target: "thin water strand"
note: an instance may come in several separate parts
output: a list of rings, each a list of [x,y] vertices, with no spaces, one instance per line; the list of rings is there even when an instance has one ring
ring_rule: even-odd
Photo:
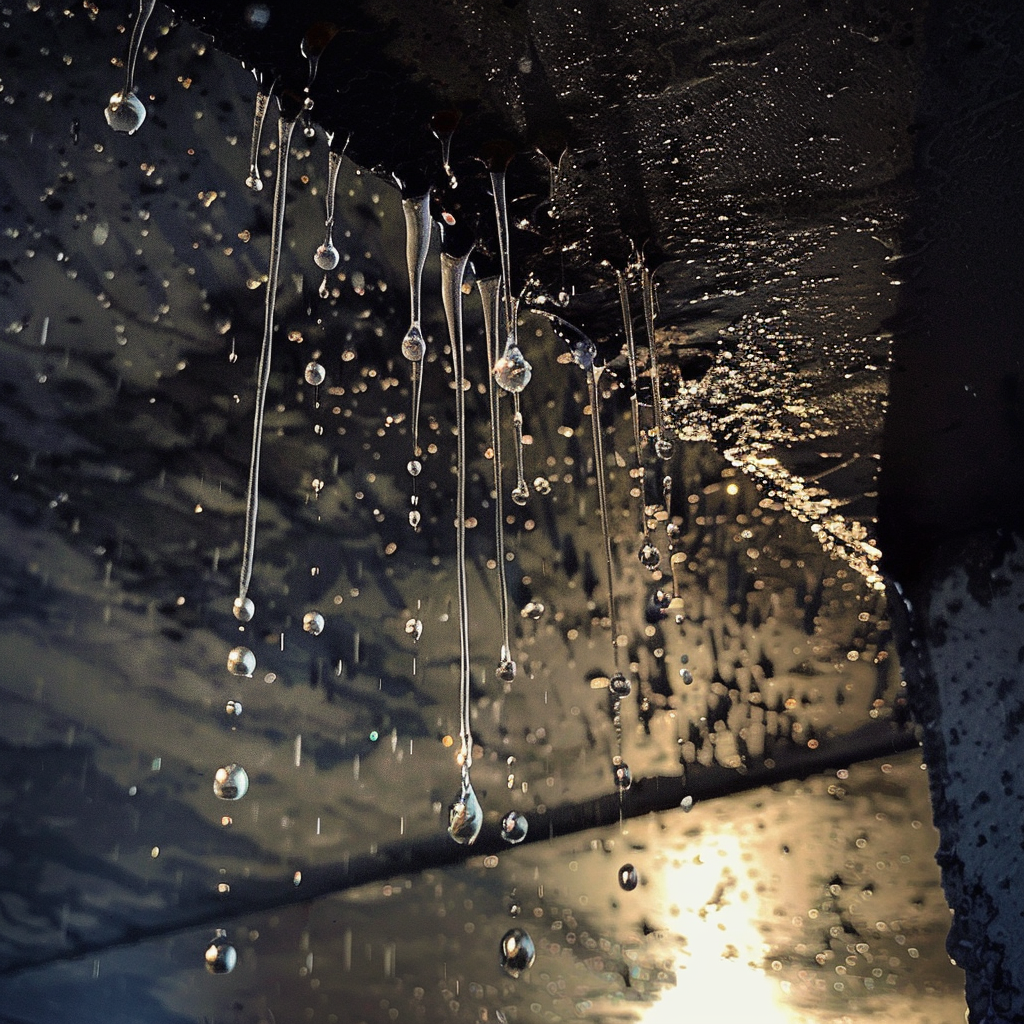
[[[325,204],[325,234],[324,241],[314,254],[314,261],[318,268],[326,272],[336,269],[340,261],[340,255],[333,241],[333,230],[335,215],[335,197],[339,173],[343,159],[343,153],[330,149],[329,156],[328,180]]]
[[[656,453],[662,459],[670,458],[673,452],[673,443],[666,433],[661,391],[660,370],[658,362],[654,323],[655,313],[653,275],[641,258],[641,282],[646,332],[647,333],[653,398],[655,440],[654,445]]]
[[[515,676],[517,663],[511,658],[508,591],[505,554],[504,515],[502,484],[502,460],[500,430],[500,413],[499,394],[493,375],[488,373],[493,477],[495,498],[495,531],[496,557],[499,580],[499,599],[502,641],[497,672],[498,676],[510,682]],[[500,278],[491,277],[476,281],[482,305],[486,343],[486,357],[490,366],[496,354],[499,334],[497,327],[500,315]]]
[[[273,91],[274,83],[272,82],[270,88],[265,92],[259,87],[256,96],[250,150],[249,173],[245,180],[246,186],[255,191],[261,191],[263,187],[263,182],[258,166],[258,159],[263,126],[270,99]]]
[[[257,378],[252,445],[246,507],[246,518],[239,586],[238,601],[244,604],[251,579],[254,558],[257,515],[260,456],[265,404],[270,376],[275,305],[283,234],[286,197],[288,159],[292,135],[297,119],[282,115],[278,122],[278,143],[268,275],[266,287],[263,335]]]
[[[462,284],[469,254],[457,257],[442,252],[441,256],[442,294],[452,350],[456,400],[457,461],[456,509],[456,550],[459,612],[460,656],[460,736],[461,744],[459,758],[467,779],[472,763],[472,739],[470,717],[470,671],[468,596],[465,547],[466,437],[465,410],[465,396],[462,384],[465,374],[464,346],[462,324]]]
[[[146,109],[135,93],[135,77],[138,57],[145,28],[155,6],[155,0],[140,0],[138,14],[133,25],[126,65],[125,85],[121,91],[113,94],[104,112],[108,125],[116,131],[134,134],[146,119]]]

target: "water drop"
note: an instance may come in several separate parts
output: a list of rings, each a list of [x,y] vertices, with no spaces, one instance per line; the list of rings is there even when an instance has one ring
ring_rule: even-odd
[[[496,668],[496,675],[499,680],[508,683],[514,681],[517,671],[517,666],[515,661],[507,657],[503,657]],[[508,653],[503,651],[503,655]]]
[[[628,765],[620,756],[616,756],[613,760],[613,775],[616,787],[621,791],[628,790],[632,784],[632,776]]]
[[[113,94],[104,112],[108,125],[115,131],[133,134],[141,125],[147,116],[145,107],[135,94],[135,73],[144,30],[155,6],[155,0],[140,0],[138,13],[133,25],[126,68],[125,84],[122,90]]]
[[[528,384],[532,375],[532,366],[525,358],[514,339],[510,337],[506,345],[503,355],[495,362],[493,370],[495,381],[506,391],[517,394],[522,392]]]
[[[639,882],[639,876],[635,867],[630,863],[626,863],[619,868],[618,875],[618,881],[621,888],[626,891],[631,891],[635,890]]]
[[[534,491],[538,494],[544,496],[548,495],[551,491],[551,485],[548,479],[542,476],[539,476],[534,479],[533,484]]]
[[[213,786],[214,794],[220,799],[233,801],[241,799],[247,792],[249,784],[248,776],[244,768],[236,764],[230,764],[218,769],[215,774]]]
[[[685,668],[680,670],[679,675],[685,685],[691,685],[694,677],[690,670]]]
[[[272,83],[270,89],[266,92],[258,88],[255,102],[252,133],[250,147],[250,160],[249,173],[245,180],[246,186],[255,191],[261,191],[263,187],[263,181],[258,166],[260,143],[263,126],[274,84]]]
[[[271,232],[270,255],[265,297],[263,335],[257,377],[252,445],[247,490],[246,516],[239,584],[239,597],[244,599],[250,583],[254,559],[258,501],[260,457],[266,397],[270,380],[275,307],[284,227],[288,160],[295,119],[282,113],[278,125],[278,149]]]
[[[327,241],[319,246],[314,254],[314,262],[319,269],[329,272],[337,268],[340,261],[340,253],[334,245],[332,241]]]
[[[228,942],[226,934],[223,930],[218,929],[213,939],[207,948],[204,955],[205,964],[208,971],[213,974],[226,974],[231,972],[236,965],[237,955],[235,948]]]
[[[418,477],[422,470],[422,463],[417,459],[412,459],[407,464],[407,471],[411,477]]]
[[[321,20],[312,24],[304,35],[300,45],[300,50],[303,56],[307,58],[309,65],[309,73],[307,83],[304,91],[307,95],[305,102],[310,106],[306,109],[312,108],[312,102],[308,96],[309,91],[313,84],[317,73],[319,60],[326,48],[339,31],[339,27],[332,22]]]
[[[319,296],[323,299],[329,298],[330,294],[330,290],[328,284],[328,278],[326,273],[325,273],[318,290]]]
[[[454,802],[449,807],[449,821],[448,832],[452,839],[463,845],[469,845],[475,842],[483,824],[483,812],[471,783],[468,771],[464,766],[460,791]]]
[[[240,622],[247,623],[252,619],[255,611],[254,603],[248,596],[235,598],[232,609],[234,617]]]
[[[525,839],[528,829],[528,822],[524,815],[512,810],[506,814],[501,823],[501,838],[510,844],[518,844]]]
[[[521,609],[521,616],[537,621],[544,614],[545,608],[544,604],[539,602],[530,602]]]
[[[621,672],[616,672],[610,677],[609,684],[609,690],[612,695],[617,698],[627,697],[631,694],[632,685],[629,679]]]
[[[245,646],[236,646],[229,652],[227,663],[228,671],[235,675],[247,677],[251,677],[256,667],[256,659],[254,653]]]
[[[527,504],[529,497],[529,491],[525,486],[521,487],[517,485],[511,493],[511,499],[516,505],[522,507]]]
[[[659,550],[649,540],[645,540],[640,549],[638,557],[643,566],[652,571],[656,570],[660,563],[661,558]]]
[[[529,934],[523,929],[517,927],[511,929],[503,936],[500,946],[500,965],[505,972],[513,978],[518,978],[522,971],[529,969],[535,961],[535,945]]]
[[[414,529],[418,529],[421,522],[421,513],[416,509],[412,509],[408,515],[408,519],[410,526]]]
[[[412,636],[414,643],[418,642],[421,637],[423,629],[423,622],[417,618],[409,618],[405,624],[405,630],[406,634]]]
[[[313,610],[304,614],[302,623],[304,631],[314,636],[319,636],[322,632],[325,626],[325,621],[323,616],[319,611]]]
[[[442,165],[449,182],[450,188],[458,187],[450,166],[450,146],[453,135],[461,119],[461,113],[455,109],[437,112],[431,119],[431,130],[441,143],[442,159]]]
[[[680,805],[683,810],[687,813],[692,810],[695,801],[691,795],[688,795],[683,798]]]
[[[426,342],[418,325],[411,325],[403,339],[401,345],[401,353],[409,362],[417,364],[423,360],[426,352]]]
[[[669,438],[660,436],[654,442],[655,451],[659,458],[663,459],[667,459],[671,457],[674,451],[674,444]]]
[[[314,360],[309,362],[305,368],[304,373],[305,381],[312,386],[317,387],[324,383],[326,372],[323,366],[318,362]]]
[[[236,717],[242,714],[242,703],[236,700],[228,700],[225,706],[225,712],[230,717]]]

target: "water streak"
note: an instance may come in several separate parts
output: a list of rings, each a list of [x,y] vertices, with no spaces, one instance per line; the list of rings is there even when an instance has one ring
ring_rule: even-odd
[[[516,675],[516,663],[511,658],[508,591],[505,554],[504,519],[499,394],[493,374],[488,373],[493,478],[495,498],[495,526],[496,558],[499,580],[499,594],[502,641],[497,671],[498,677],[510,682]],[[493,276],[477,281],[483,312],[488,366],[496,359],[499,334],[497,327],[500,315],[501,279]]]
[[[269,102],[275,85],[273,81],[270,87],[265,93],[260,86],[256,95],[250,151],[249,173],[245,181],[246,186],[255,191],[261,191],[263,187],[262,177],[258,168],[258,157],[263,126]]]
[[[641,256],[640,261],[641,281],[646,331],[648,340],[650,371],[652,382],[655,439],[654,446],[657,455],[663,459],[670,458],[673,452],[673,444],[665,429],[664,416],[654,323],[655,317],[655,309],[653,276]]]
[[[278,145],[268,275],[266,287],[263,335],[257,378],[252,445],[246,507],[246,520],[237,604],[245,602],[253,568],[257,516],[260,455],[265,404],[270,376],[275,305],[284,225],[288,161],[291,140],[297,117],[288,117],[282,112],[278,122]]]

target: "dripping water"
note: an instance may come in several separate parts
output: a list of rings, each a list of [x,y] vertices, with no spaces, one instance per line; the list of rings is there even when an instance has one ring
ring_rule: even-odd
[[[645,321],[648,344],[653,397],[655,442],[654,447],[657,455],[662,459],[670,458],[673,451],[673,443],[666,433],[661,392],[660,370],[658,363],[654,323],[655,317],[655,309],[653,275],[641,257],[640,263],[642,291]]]
[[[122,90],[113,94],[104,112],[108,125],[116,131],[132,134],[139,129],[146,117],[146,109],[135,93],[135,73],[145,27],[155,7],[155,0],[140,0],[138,13],[134,23],[129,45],[129,50],[126,68],[125,84]]]
[[[654,572],[660,561],[660,555],[650,539],[645,508],[646,496],[646,477],[643,458],[639,403],[637,391],[637,360],[626,278],[622,273],[617,271],[618,287],[624,330],[626,339],[631,388],[631,411],[636,461],[635,475],[640,492],[639,512],[642,541],[639,557],[643,565]]]
[[[506,341],[501,358],[495,362],[493,373],[499,385],[513,394],[514,409],[513,420],[515,443],[517,481],[511,499],[519,506],[525,505],[530,493],[525,479],[523,443],[523,422],[519,394],[528,384],[533,370],[523,355],[517,343],[517,302],[511,292],[509,229],[504,169],[498,170],[491,168],[490,177],[495,208],[502,275],[502,290],[505,321]]]
[[[406,467],[412,479],[411,506],[409,517],[410,525],[415,529],[419,527],[420,519],[418,488],[418,477],[422,469],[421,456],[418,437],[422,388],[422,375],[426,346],[420,325],[421,313],[421,290],[422,274],[430,244],[432,225],[429,206],[430,194],[402,200],[406,227],[406,255],[410,294],[410,324],[401,344],[402,355],[411,363],[412,425],[412,457]]]
[[[450,147],[452,138],[461,118],[461,112],[454,110],[447,110],[436,113],[431,119],[431,130],[441,145],[442,165],[450,188],[457,188],[458,184],[450,165]]]
[[[458,759],[461,768],[461,790],[449,813],[449,835],[458,842],[467,844],[475,841],[482,824],[482,812],[471,784],[470,771],[472,764],[472,738],[470,716],[470,675],[469,626],[465,539],[466,444],[465,395],[462,385],[465,373],[464,346],[462,324],[462,283],[469,256],[468,251],[457,256],[441,252],[442,294],[453,356],[456,400],[457,457],[456,510],[456,548],[459,612],[460,656],[460,748]]]
[[[506,571],[502,477],[499,394],[493,374],[488,373],[493,478],[495,497],[495,527],[496,557],[499,580],[499,593],[502,639],[497,676],[510,683],[516,674],[516,663],[511,657],[507,576]],[[499,334],[497,327],[500,315],[501,279],[494,277],[477,280],[483,310],[488,366],[496,359]]]
[[[263,183],[258,167],[258,158],[263,126],[269,102],[274,86],[273,81],[270,87],[265,93],[260,86],[256,95],[250,151],[249,173],[245,181],[246,186],[255,191],[262,191]]]
[[[283,111],[278,122],[278,143],[268,275],[266,287],[263,337],[257,377],[252,445],[246,507],[246,518],[238,598],[235,603],[236,617],[240,606],[252,607],[247,595],[253,567],[257,514],[260,453],[265,404],[270,375],[275,304],[283,233],[286,196],[288,158],[292,135],[297,120],[297,116],[286,116]]]
[[[339,173],[342,164],[344,149],[338,151],[333,148],[333,135],[329,135],[329,161],[327,187],[325,202],[325,236],[323,242],[314,253],[314,261],[319,269],[325,272],[325,283],[327,273],[336,269],[340,261],[340,255],[333,241],[333,230],[335,215],[335,198]]]

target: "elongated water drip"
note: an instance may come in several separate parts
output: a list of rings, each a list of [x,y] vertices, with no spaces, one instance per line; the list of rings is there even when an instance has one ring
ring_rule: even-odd
[[[407,469],[412,478],[411,510],[409,516],[410,524],[417,529],[420,519],[417,479],[422,469],[418,437],[424,361],[426,345],[420,325],[421,311],[421,289],[422,273],[431,242],[432,223],[429,209],[430,193],[419,197],[403,199],[403,209],[406,227],[406,255],[410,297],[410,324],[401,344],[402,355],[411,363],[412,424],[412,457],[407,464]]]
[[[456,515],[456,548],[459,612],[460,654],[460,750],[458,759],[463,771],[463,793],[472,791],[468,776],[472,765],[472,738],[470,716],[470,672],[469,625],[465,538],[466,445],[465,396],[462,385],[465,374],[465,365],[462,323],[462,284],[469,256],[468,251],[457,256],[447,252],[441,253],[442,294],[452,351],[456,398],[457,458]],[[455,809],[459,804],[458,800],[450,817],[449,833],[459,842],[471,842],[477,837],[475,832],[468,838],[462,838],[461,819],[456,822]]]
[[[657,356],[654,322],[655,317],[653,275],[641,259],[641,278],[645,323],[648,342],[653,397],[655,439],[654,446],[657,455],[663,459],[671,458],[673,450],[673,442],[666,434],[661,392],[660,372]]]
[[[643,457],[639,402],[637,391],[638,376],[635,344],[626,278],[622,273],[617,271],[618,286],[627,350],[631,387],[631,410],[636,460],[635,474],[640,492],[640,501],[639,508],[642,539],[639,557],[644,566],[654,571],[660,563],[660,554],[650,540],[645,509],[646,497],[646,478]]]
[[[335,197],[339,173],[343,159],[343,152],[336,151],[332,148],[329,153],[329,160],[328,179],[326,197],[325,236],[324,241],[314,254],[314,261],[318,267],[326,272],[336,269],[340,261],[340,255],[333,242],[333,231],[335,212]]]
[[[304,35],[300,45],[300,50],[303,56],[308,60],[309,68],[308,80],[304,90],[305,99],[303,107],[307,110],[312,109],[313,103],[309,95],[317,73],[320,58],[326,48],[339,31],[339,27],[330,21],[317,21],[311,25]]]
[[[155,0],[140,0],[139,10],[133,26],[126,65],[125,85],[121,91],[113,94],[104,112],[108,125],[116,131],[134,134],[146,119],[146,109],[135,93],[135,73],[145,27],[155,7]]]
[[[236,608],[246,607],[247,593],[251,578],[255,548],[260,455],[265,403],[270,376],[275,305],[283,234],[286,196],[288,159],[291,140],[297,117],[287,117],[282,113],[278,122],[278,143],[268,275],[266,287],[263,335],[257,378],[252,446],[247,494],[245,532],[244,536],[238,598],[235,603]]]
[[[256,97],[250,151],[250,160],[249,173],[245,181],[246,186],[255,191],[262,191],[263,183],[258,167],[258,158],[263,125],[269,102],[274,86],[273,81],[266,93],[259,87]]]
[[[431,130],[441,143],[442,165],[450,187],[456,189],[458,184],[450,165],[450,146],[453,135],[461,119],[461,113],[456,110],[447,110],[436,113],[431,119]]]
[[[510,653],[508,591],[505,556],[504,519],[499,394],[493,374],[488,373],[493,477],[495,497],[495,527],[496,557],[499,580],[499,594],[502,642],[497,671],[498,677],[508,682],[515,678],[516,664]],[[498,324],[500,317],[500,278],[490,277],[476,280],[483,311],[488,367],[495,360],[499,335]]]

